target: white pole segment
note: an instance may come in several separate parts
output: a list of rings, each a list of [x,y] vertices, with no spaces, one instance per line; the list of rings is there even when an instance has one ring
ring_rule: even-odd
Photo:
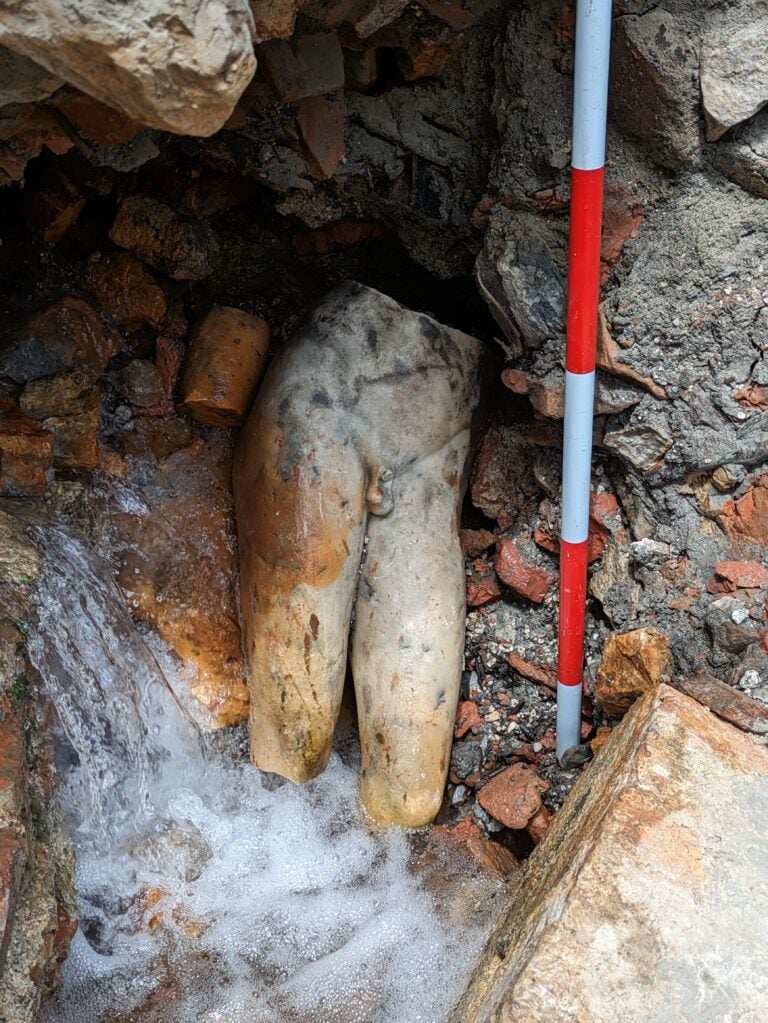
[[[577,0],[574,85],[572,166],[585,171],[602,168],[605,161],[605,149],[612,4],[610,0]]]
[[[564,437],[561,538],[570,543],[580,543],[588,540],[588,527],[594,404],[595,372],[579,374],[566,371],[565,390]]]

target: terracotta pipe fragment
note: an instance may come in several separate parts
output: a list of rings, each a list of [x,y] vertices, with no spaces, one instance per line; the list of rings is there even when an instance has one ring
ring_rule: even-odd
[[[270,335],[269,327],[264,320],[233,307],[215,305],[206,315],[194,333],[183,371],[181,386],[181,401],[184,408],[193,419],[210,426],[229,427],[240,425],[244,421],[257,386],[265,368]]]
[[[351,660],[357,699],[362,751],[362,799],[368,815],[379,823],[417,827],[432,821],[442,801],[459,690],[465,621],[464,571],[458,532],[460,505],[465,487],[471,420],[478,401],[481,343],[364,287],[352,283],[335,289],[274,359],[239,441],[233,473],[240,556],[241,609],[251,680],[251,756],[255,765],[302,783],[326,767],[341,700],[352,619]]]

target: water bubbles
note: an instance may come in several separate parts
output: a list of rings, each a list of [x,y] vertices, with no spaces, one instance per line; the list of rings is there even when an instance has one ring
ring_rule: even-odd
[[[40,538],[47,557],[40,608],[41,628],[31,650],[79,760],[58,790],[68,818],[77,823],[77,880],[82,922],[62,971],[62,989],[48,1011],[48,1023],[386,1023],[443,1023],[490,925],[491,912],[477,918],[476,907],[487,893],[467,877],[464,897],[439,913],[434,899],[446,900],[444,884],[433,898],[414,866],[410,839],[399,831],[371,832],[364,823],[357,802],[357,768],[352,743],[341,743],[325,774],[305,787],[278,784],[240,760],[205,756],[198,735],[177,704],[155,656],[136,629],[107,571],[81,543],[57,529]],[[169,672],[173,658],[158,657]]]

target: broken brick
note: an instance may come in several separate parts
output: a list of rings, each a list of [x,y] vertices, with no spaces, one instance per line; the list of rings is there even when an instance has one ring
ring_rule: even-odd
[[[527,765],[517,763],[493,776],[478,792],[478,801],[484,810],[503,825],[515,830],[522,830],[542,812],[541,793],[547,790],[549,786]]]
[[[322,178],[329,179],[333,176],[339,163],[344,156],[345,144],[346,104],[343,91],[339,91],[333,94],[303,98],[297,105],[297,119],[305,146]]]
[[[753,485],[739,498],[726,503],[718,516],[718,521],[728,537],[736,543],[749,543],[764,547],[768,546],[768,473],[759,477]]]
[[[495,534],[488,530],[459,529],[459,536],[462,549],[466,557],[472,558],[476,558],[495,544],[496,540]]]
[[[521,555],[513,541],[506,539],[498,541],[495,562],[496,573],[503,583],[515,594],[536,603],[543,603],[554,577],[542,569],[528,564]]]
[[[474,562],[472,572],[467,579],[466,588],[468,606],[479,608],[501,597],[501,591],[493,574],[490,564],[479,559]]]
[[[768,569],[764,565],[754,561],[721,561],[716,564],[714,578],[707,584],[707,592],[715,594],[732,593],[739,589],[758,589],[768,586]]]
[[[480,727],[483,722],[476,705],[474,702],[467,700],[459,703],[457,710],[454,732],[454,737],[458,739],[462,738],[471,729]]]
[[[526,660],[514,652],[510,652],[506,656],[507,662],[514,671],[529,680],[555,691],[557,687],[556,672],[552,667],[542,667]]]
[[[768,708],[742,692],[716,678],[707,675],[703,675],[696,678],[682,681],[678,686],[682,691],[710,709],[717,716],[746,732],[758,735],[768,735]]]

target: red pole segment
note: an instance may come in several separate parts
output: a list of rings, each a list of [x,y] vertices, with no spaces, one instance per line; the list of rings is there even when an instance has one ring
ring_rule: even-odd
[[[577,0],[568,284],[560,569],[560,616],[558,640],[557,757],[580,742],[581,702],[587,579],[587,554],[598,303],[599,297],[601,231],[611,17],[611,0]]]

